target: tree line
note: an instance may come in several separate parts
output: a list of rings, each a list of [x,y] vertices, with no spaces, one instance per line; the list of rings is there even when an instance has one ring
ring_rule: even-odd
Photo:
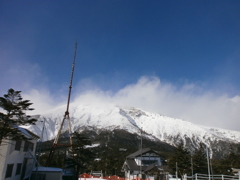
[[[173,154],[169,159],[167,164],[171,173],[172,174],[176,175],[179,177],[183,177],[184,175],[191,176],[197,173],[200,174],[216,174],[233,175],[232,170],[232,168],[240,168],[240,145],[236,148],[235,149],[232,145],[229,149],[229,153],[224,156],[223,158],[217,159],[212,159],[210,156],[209,148],[205,145],[201,143],[199,144],[199,148],[198,148],[192,153],[185,148],[183,144],[184,143],[180,143],[175,150]]]

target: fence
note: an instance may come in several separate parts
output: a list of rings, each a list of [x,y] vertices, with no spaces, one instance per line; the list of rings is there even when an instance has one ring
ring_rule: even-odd
[[[187,180],[240,180],[240,175],[233,176],[227,175],[216,175],[200,174],[196,174],[192,176],[187,176],[187,177],[183,179]]]
[[[185,180],[240,180],[240,175],[233,176],[227,175],[216,175],[200,174],[196,174],[192,176],[186,176],[182,179]],[[123,178],[115,175],[113,176],[100,177],[98,176],[93,176],[89,174],[84,173],[79,176],[79,178],[83,178],[83,179],[84,180],[84,178],[98,178],[109,180],[127,180],[127,178]],[[137,177],[132,180],[151,180],[149,179],[141,179],[138,177]],[[178,180],[178,178],[165,178],[168,179],[174,179]]]

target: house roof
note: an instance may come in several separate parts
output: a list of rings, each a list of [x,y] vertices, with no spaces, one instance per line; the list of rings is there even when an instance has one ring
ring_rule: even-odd
[[[132,154],[131,153],[128,157],[127,155],[127,158],[134,158],[141,155],[142,154],[146,153],[150,151],[155,153],[158,154],[158,153],[149,148],[143,148],[145,149],[140,149]]]
[[[232,168],[232,171],[236,173],[236,172],[240,172],[240,169],[234,168]]]
[[[151,164],[148,166],[147,167],[144,171],[145,172],[147,172],[151,170],[156,167],[156,163],[152,163],[154,164]]]
[[[140,170],[140,166],[137,165],[134,159],[128,159],[125,161],[129,169],[133,170],[138,171]],[[148,171],[154,167],[153,165],[153,167],[149,169],[148,166],[143,166],[141,167],[142,171],[146,171],[146,169],[148,169],[147,172]]]
[[[22,132],[21,133],[25,135],[27,138],[32,139],[39,139],[39,136],[38,136],[32,132],[27,129],[26,129],[22,127],[17,127],[18,130]]]
[[[149,148],[143,148],[145,149],[141,149],[133,153],[126,157],[125,163],[129,169],[134,170],[139,170],[140,168],[141,167],[137,165],[135,159],[135,157],[141,156],[141,154],[144,154],[148,152],[153,152],[159,155],[160,156],[158,153],[153,150]],[[154,168],[155,167],[155,163],[152,164],[147,166],[141,166],[142,171],[145,171],[146,172]]]
[[[139,165],[138,167],[134,159],[126,159],[126,161],[125,161],[129,169],[134,170],[135,170],[139,169]]]
[[[134,159],[127,159],[125,162],[127,165],[129,169],[133,170],[138,171],[140,170],[140,166],[137,165]],[[156,163],[152,163],[154,164],[151,164],[147,166],[142,166],[141,168],[143,172],[147,172],[151,170],[156,167]]]

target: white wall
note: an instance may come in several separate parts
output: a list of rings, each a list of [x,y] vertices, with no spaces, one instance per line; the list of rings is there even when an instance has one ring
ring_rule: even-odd
[[[0,170],[0,180],[20,180],[22,171],[24,164],[23,165],[24,159],[28,154],[28,152],[24,152],[24,147],[25,141],[22,141],[20,150],[15,150],[15,147],[16,141],[12,141],[10,139],[6,145],[5,145],[2,143],[0,147]],[[14,164],[12,173],[11,177],[7,178],[5,178],[7,167],[8,164]],[[28,158],[27,163],[26,171],[31,171],[33,166],[33,161],[32,157],[29,156],[29,160]],[[21,173],[18,175],[16,175],[17,165],[18,163],[22,163]],[[35,139],[36,140],[32,140],[28,141],[34,143],[32,154],[34,154],[37,140]]]
[[[5,169],[5,165],[7,158],[7,152],[9,151],[8,149],[10,148],[9,143],[10,143],[9,140],[3,140],[0,147],[0,163],[1,161],[0,166],[0,180],[6,179],[5,178],[5,174],[6,170]]]

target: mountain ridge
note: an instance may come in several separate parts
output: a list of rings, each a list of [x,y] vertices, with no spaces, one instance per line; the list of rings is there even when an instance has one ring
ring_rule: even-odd
[[[211,149],[212,152],[221,151],[232,143],[236,144],[240,143],[240,132],[198,125],[192,123],[181,119],[172,118],[155,113],[151,113],[134,107],[125,107],[107,103],[83,104],[74,102],[70,104],[70,117],[73,131],[81,131],[87,128],[94,128],[95,130],[102,129],[108,130],[121,129],[131,133],[140,135],[140,132],[149,139],[161,141],[176,147],[181,142],[188,148],[192,150],[196,149],[201,142]],[[59,129],[64,116],[64,105],[39,116],[37,125],[26,127],[30,130],[41,136],[42,126],[40,122],[45,120],[46,132],[43,137],[43,140],[49,140],[55,138],[56,135]]]

